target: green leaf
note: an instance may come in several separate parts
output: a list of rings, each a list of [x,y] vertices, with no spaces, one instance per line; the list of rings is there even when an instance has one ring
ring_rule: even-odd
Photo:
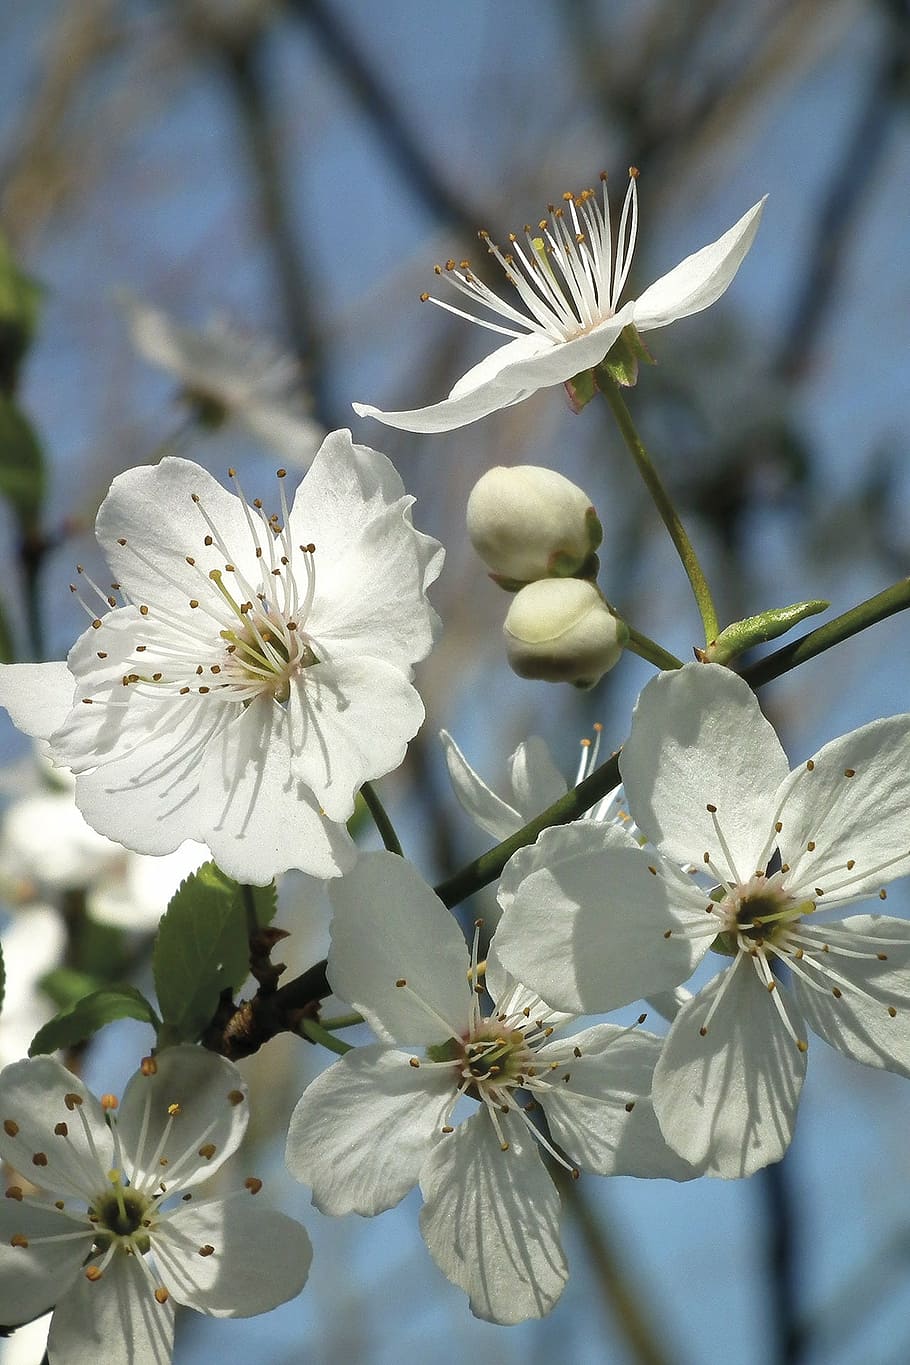
[[[45,491],[45,467],[42,449],[31,425],[12,398],[0,394],[0,495],[9,502],[23,531],[30,531],[37,525]]]
[[[61,1012],[41,1028],[35,1036],[29,1050],[31,1056],[75,1046],[91,1036],[108,1023],[124,1018],[131,1018],[146,1022],[157,1028],[159,1020],[152,1006],[138,990],[128,985],[107,986],[84,997],[68,1009]]]
[[[35,333],[42,290],[36,282],[20,270],[4,238],[0,234],[0,390],[11,393],[18,379],[18,371]]]
[[[808,600],[777,609],[772,609],[729,625],[700,653],[704,661],[726,664],[757,644],[765,643],[786,633],[807,618],[826,610],[831,604],[825,600]]]
[[[222,990],[234,990],[249,976],[249,935],[251,918],[256,928],[265,926],[275,913],[275,888],[242,887],[210,861],[190,875],[175,894],[160,924],[153,956],[154,981],[163,1020],[163,1041],[166,1045],[197,1039],[216,1013]]]

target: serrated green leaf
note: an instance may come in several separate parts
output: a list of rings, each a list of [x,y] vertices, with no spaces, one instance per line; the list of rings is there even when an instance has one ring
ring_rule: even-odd
[[[157,1029],[159,1022],[156,1012],[140,991],[128,985],[107,986],[84,997],[68,1009],[58,1014],[38,1031],[29,1049],[29,1055],[33,1056],[77,1045],[93,1035],[105,1025],[118,1019],[133,1018],[150,1024]]]
[[[0,494],[11,506],[22,529],[29,532],[36,526],[45,491],[45,463],[40,443],[30,423],[12,398],[0,393]]]
[[[239,987],[249,974],[249,902],[258,928],[268,923],[275,911],[275,887],[243,888],[225,874],[211,861],[189,876],[173,897],[159,927],[153,958],[154,979],[167,1044],[196,1040],[215,1014],[222,991]]]

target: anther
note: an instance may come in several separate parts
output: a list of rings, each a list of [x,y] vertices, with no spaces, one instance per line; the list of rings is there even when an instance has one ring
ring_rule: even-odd
[[[38,1167],[46,1167],[48,1164],[48,1160],[47,1155],[43,1152],[35,1152],[32,1157],[32,1164]]]
[[[214,1247],[210,1244],[205,1244],[198,1248],[198,1254],[203,1257],[211,1256],[214,1252]]]
[[[885,888],[881,888],[879,892],[879,900],[887,900],[887,892]]]
[[[217,1147],[212,1143],[205,1143],[198,1150],[198,1155],[206,1160],[211,1160],[215,1153]]]
[[[895,1007],[891,1006],[887,1007],[888,1014],[892,1019],[896,1017],[897,1011]]]
[[[68,1092],[64,1097],[64,1103],[67,1109],[71,1112],[83,1103],[83,1099],[78,1093]]]
[[[15,1233],[10,1239],[10,1246],[26,1249],[29,1245],[28,1240],[22,1233]]]
[[[244,1101],[245,1096],[243,1092],[237,1089],[234,1089],[228,1092],[227,1098],[230,1104],[235,1107]]]
[[[807,851],[811,852],[815,851],[816,846],[816,842],[812,840],[809,840],[806,846]]]
[[[402,988],[406,986],[407,982],[405,978],[400,978],[396,980],[395,985],[398,988]]]
[[[415,1069],[419,1069],[420,1064],[419,1059],[415,1057],[411,1057],[409,1060],[409,1065]]]
[[[167,1289],[162,1286],[155,1289],[154,1293],[154,1297],[157,1303],[164,1305],[169,1300],[169,1294]]]
[[[782,821],[777,821],[774,826],[775,832],[780,833],[782,830]]]
[[[68,1125],[62,1121],[55,1125],[54,1130],[55,1135],[63,1137],[68,1137]]]
[[[846,768],[844,771],[844,776],[847,778],[852,778],[855,774],[855,770],[851,768]]]
[[[624,1106],[624,1108],[627,1113],[631,1113],[635,1106],[635,1100],[627,1102]]]
[[[19,1125],[12,1119],[4,1119],[3,1126],[4,1132],[10,1137],[16,1137],[19,1131]]]
[[[707,812],[714,814],[717,810],[717,806],[711,803],[707,803],[706,808]]]
[[[814,771],[815,765],[814,760],[811,759],[806,762],[806,770],[810,772]]]
[[[244,1180],[244,1185],[252,1195],[258,1194],[262,1187],[262,1183],[261,1179],[254,1177],[249,1177]]]

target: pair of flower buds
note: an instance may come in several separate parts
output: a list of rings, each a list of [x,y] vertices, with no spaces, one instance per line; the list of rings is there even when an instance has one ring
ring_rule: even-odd
[[[509,664],[520,677],[572,684],[580,688],[590,688],[617,663],[630,632],[607,604],[594,581],[599,567],[596,551],[602,540],[602,525],[587,493],[561,474],[543,467],[522,465],[492,468],[475,484],[467,504],[467,527],[474,548],[490,569],[490,577],[507,591],[515,594],[503,627]]]

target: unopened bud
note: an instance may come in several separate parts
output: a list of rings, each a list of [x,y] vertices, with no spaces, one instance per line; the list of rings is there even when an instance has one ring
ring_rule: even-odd
[[[548,577],[594,576],[598,568],[594,554],[602,539],[602,528],[588,494],[564,476],[544,467],[522,465],[510,467],[495,467],[483,475],[471,492],[467,506],[467,527],[474,548],[491,570],[495,580],[511,590],[531,581]]]
[[[572,683],[581,688],[591,687],[617,663],[628,637],[628,627],[609,610],[595,585],[587,580],[569,579],[541,579],[522,588],[513,600],[504,625],[508,659],[513,670],[521,677]]]

